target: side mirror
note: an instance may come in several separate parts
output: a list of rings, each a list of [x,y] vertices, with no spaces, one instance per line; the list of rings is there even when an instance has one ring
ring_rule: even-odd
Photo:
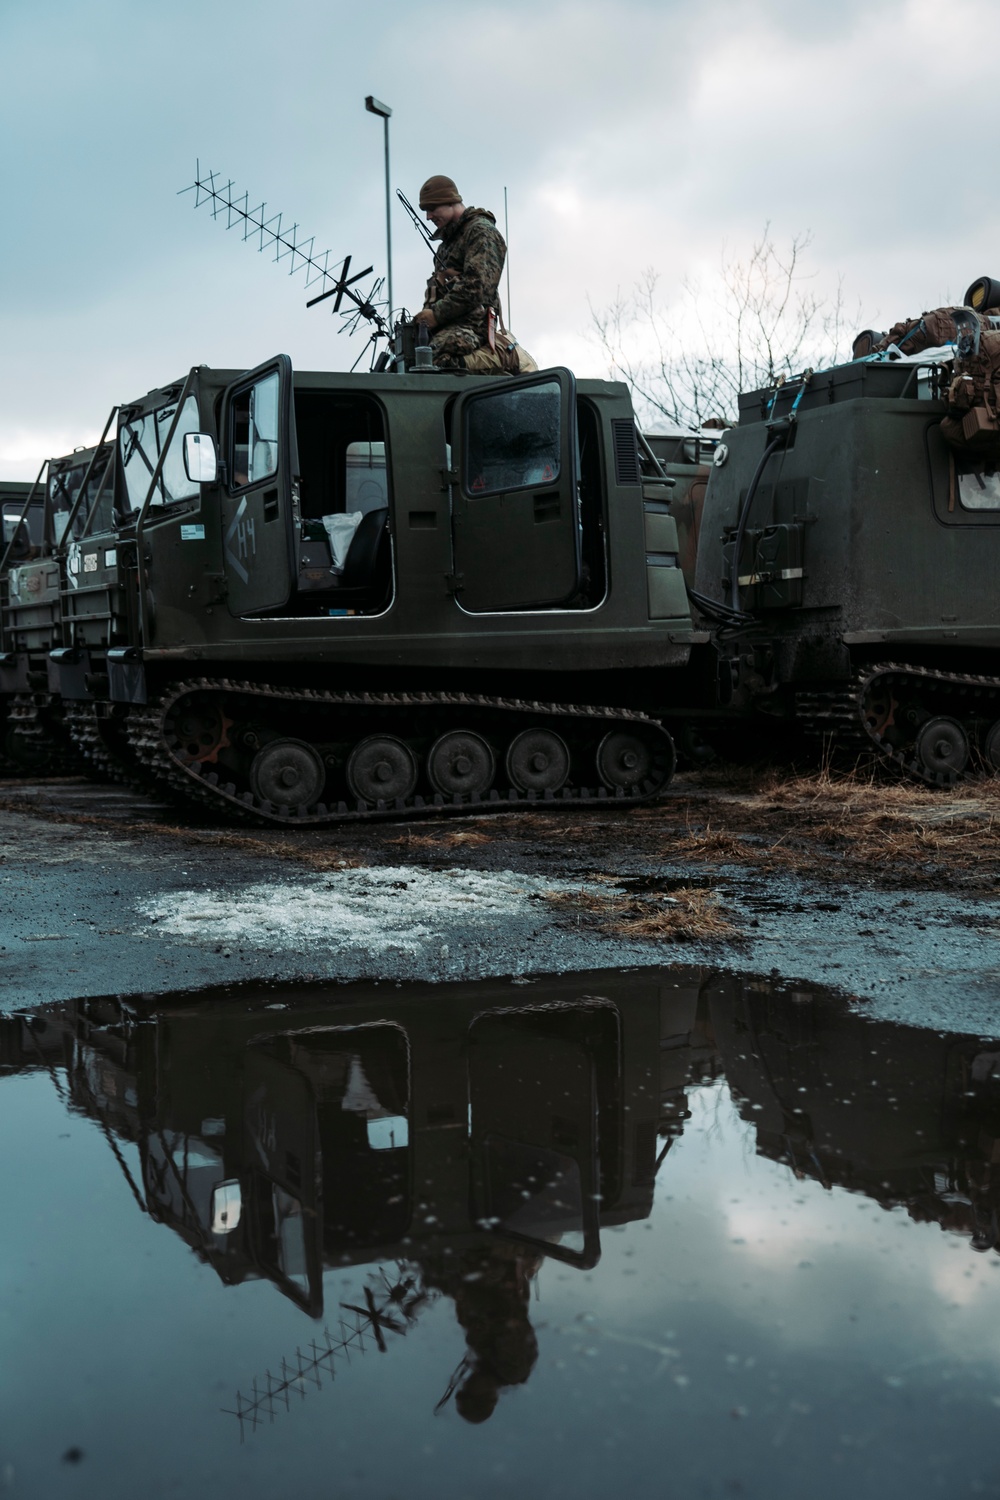
[[[218,470],[218,461],[214,442],[211,436],[206,433],[185,433],[183,447],[183,459],[186,476],[193,483],[212,483],[216,481]]]
[[[238,1179],[232,1179],[217,1184],[212,1192],[211,1207],[212,1222],[211,1227],[213,1234],[222,1235],[232,1233],[239,1225],[242,1214],[242,1198],[241,1187]],[[196,434],[188,436],[200,436]]]

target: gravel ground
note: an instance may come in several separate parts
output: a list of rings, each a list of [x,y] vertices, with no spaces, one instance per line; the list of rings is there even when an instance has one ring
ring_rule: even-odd
[[[656,808],[567,817],[522,815],[344,828],[302,834],[179,823],[176,810],[78,779],[0,783],[0,1009],[101,994],[154,994],[246,979],[373,978],[441,981],[677,962],[823,983],[848,993],[873,1016],[976,1032],[995,1027],[1000,991],[998,870],[992,795],[975,788],[957,795],[782,777],[755,789],[745,773],[682,778]]]

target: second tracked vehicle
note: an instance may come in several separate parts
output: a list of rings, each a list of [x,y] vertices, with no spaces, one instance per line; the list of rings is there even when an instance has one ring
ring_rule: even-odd
[[[956,444],[947,439],[957,350],[949,347],[908,356],[896,349],[740,397],[740,419],[718,448],[704,504],[695,593],[721,610],[718,638],[722,643],[734,710],[769,720],[778,739],[798,729],[858,752],[872,752],[909,776],[931,785],[949,785],[967,773],[1000,771],[1000,475],[990,446]]]

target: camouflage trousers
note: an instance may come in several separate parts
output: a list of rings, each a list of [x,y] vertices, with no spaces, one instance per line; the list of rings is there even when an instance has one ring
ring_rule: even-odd
[[[471,324],[456,323],[447,325],[434,331],[429,342],[433,353],[433,363],[436,368],[450,370],[462,370],[466,368],[464,357],[482,346],[483,340],[480,330]]]

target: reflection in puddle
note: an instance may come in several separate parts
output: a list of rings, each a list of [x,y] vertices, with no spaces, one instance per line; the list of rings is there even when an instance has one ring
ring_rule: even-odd
[[[538,1494],[598,1495],[625,1481],[636,1494],[664,1494],[659,1441],[667,1422],[677,1492],[876,1493],[888,1462],[916,1494],[937,1492],[960,1457],[965,1487],[995,1494],[987,1435],[1000,1400],[1000,1355],[982,1329],[1000,1314],[1000,1041],[867,1022],[822,991],[680,969],[451,986],[234,991],[141,1004],[94,999],[0,1021],[0,1129],[20,1144],[0,1250],[17,1296],[8,1301],[13,1363],[56,1327],[66,1358],[44,1376],[44,1409],[61,1411],[55,1443],[94,1453],[82,1493],[135,1494],[147,1445],[157,1443],[163,1477],[239,1496],[313,1489],[337,1462],[339,1494],[506,1494],[511,1482]],[[4,1394],[12,1440],[0,1438],[0,1462],[46,1491],[51,1441],[28,1380]],[[109,1414],[129,1408],[129,1443],[108,1441]],[[306,1398],[336,1383],[336,1416]]]

